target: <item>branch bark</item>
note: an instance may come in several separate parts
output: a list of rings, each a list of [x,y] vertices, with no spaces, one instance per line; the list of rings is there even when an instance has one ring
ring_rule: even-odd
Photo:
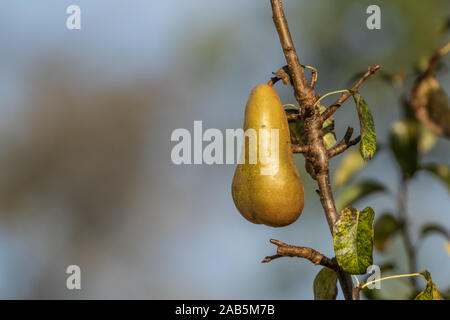
[[[443,47],[435,51],[429,60],[428,63],[427,67],[423,75],[423,77],[429,76],[429,75],[433,74],[434,70],[436,67],[441,57],[449,52],[450,52],[450,42],[449,42]]]
[[[351,95],[349,92],[345,92],[326,110],[322,113],[322,120],[323,122],[331,116]],[[370,76],[382,67],[379,65],[377,65],[373,67],[368,67],[368,69],[366,73],[357,81],[351,89],[351,90],[355,91],[359,89],[360,85]]]
[[[289,245],[279,240],[271,239],[270,242],[278,246],[276,255],[270,256],[265,257],[262,261],[262,263],[267,263],[275,259],[283,257],[297,257],[306,259],[310,261],[316,265],[321,265],[327,267],[336,271],[339,267],[335,259],[331,259],[325,256],[321,253],[311,248],[298,246]]]
[[[304,69],[300,63],[297,53],[294,46],[283,8],[281,0],[271,0],[271,3],[273,15],[273,20],[280,39],[281,44],[288,66],[294,89],[295,98],[299,102],[301,109],[301,114],[304,115],[306,111],[306,106],[310,104],[311,96],[313,93],[311,87],[308,86],[307,80],[304,74]]]
[[[291,147],[293,153],[305,153],[309,151],[309,146],[305,145],[296,145],[292,144]]]
[[[304,73],[304,69],[300,63],[298,56],[293,43],[283,9],[281,0],[271,0],[271,4],[273,13],[273,20],[277,30],[289,70],[294,91],[295,97],[301,107],[300,111],[300,115],[305,125],[305,131],[307,135],[309,149],[305,155],[306,159],[311,159],[311,163],[313,170],[310,175],[318,181],[320,198],[331,233],[333,233],[333,226],[339,216],[335,206],[330,184],[329,173],[329,159],[326,148],[323,142],[322,127],[323,121],[319,112],[314,110],[313,106],[317,98],[313,88],[308,84]],[[353,284],[350,275],[340,270],[337,273],[345,299],[349,300],[353,300]]]
[[[360,142],[361,136],[359,136],[356,138],[352,140],[350,140],[353,133],[353,128],[349,127],[348,127],[345,135],[341,141],[328,151],[328,157],[331,158],[336,156],[348,149],[350,147]]]

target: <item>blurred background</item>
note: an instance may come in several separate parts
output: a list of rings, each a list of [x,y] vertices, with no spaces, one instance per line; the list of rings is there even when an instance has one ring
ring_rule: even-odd
[[[171,132],[181,127],[193,131],[194,120],[203,120],[203,129],[242,128],[244,107],[250,91],[255,85],[268,81],[274,71],[285,64],[268,1],[169,0],[165,1],[112,0],[0,0],[0,227],[0,298],[130,299],[313,299],[312,282],[319,269],[307,261],[285,258],[266,264],[259,263],[265,256],[274,254],[276,248],[268,242],[270,238],[314,248],[333,257],[332,239],[312,180],[305,171],[303,157],[297,154],[296,159],[305,186],[306,204],[302,216],[293,225],[278,229],[249,223],[237,212],[231,197],[231,183],[236,165],[174,165],[171,161]],[[284,0],[287,16],[301,62],[319,69],[317,91],[323,93],[348,87],[352,76],[372,65],[381,64],[385,71],[410,73],[449,39],[449,34],[438,33],[438,29],[450,15],[450,1],[314,1]],[[435,222],[450,229],[450,196],[444,185],[426,173],[420,173],[411,185],[408,206],[414,240],[424,222]],[[399,91],[376,75],[364,84],[361,91],[372,110],[379,142],[386,143],[390,126],[400,117]],[[389,152],[382,152],[359,174],[387,185],[392,194],[381,193],[357,203],[357,207],[372,206],[377,214],[394,208],[399,176],[393,157]],[[427,268],[441,291],[450,286],[450,258],[445,249],[445,239],[437,235],[425,238],[418,252],[418,271]],[[403,242],[394,237],[386,254],[375,253],[375,264],[393,260],[401,271],[407,272]],[[350,101],[337,112],[336,133],[339,141],[348,126],[359,127],[355,110]],[[450,155],[449,141],[440,137],[424,160],[447,163]],[[407,281],[383,282],[382,289],[386,298],[399,299],[407,297]],[[81,266],[81,290],[66,290],[66,267],[72,264]],[[371,3],[381,6],[382,30],[368,30],[366,9]],[[68,30],[66,9],[71,3],[81,7],[81,30]],[[284,103],[295,103],[291,88],[279,84],[275,86]],[[450,92],[450,71],[444,69],[437,77],[446,91]],[[339,157],[332,160],[333,170],[340,161]]]

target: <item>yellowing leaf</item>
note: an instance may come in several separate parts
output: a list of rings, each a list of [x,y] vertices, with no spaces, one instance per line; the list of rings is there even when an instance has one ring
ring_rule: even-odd
[[[334,124],[334,120],[332,116],[330,116],[323,124],[322,128],[323,132],[323,140],[326,148],[329,149],[333,147],[336,143],[337,142],[336,140]],[[327,109],[326,108],[323,104],[319,103],[318,106],[319,110],[321,113],[325,111]]]
[[[368,207],[359,212],[356,208],[348,207],[341,211],[338,221],[334,224],[333,235],[334,249],[337,261],[340,267],[346,272],[353,274],[362,274],[366,273],[367,267],[373,264],[373,241],[374,233],[373,228],[374,212],[372,208]]]
[[[441,294],[434,283],[432,281],[430,273],[426,270],[423,270],[423,271],[419,273],[422,274],[427,281],[427,286],[424,291],[423,291],[416,296],[414,300],[444,300],[443,296]]]
[[[437,139],[436,135],[423,125],[422,126],[421,124],[420,129],[418,144],[418,149],[421,154],[424,154],[431,150],[435,145],[437,141]]]

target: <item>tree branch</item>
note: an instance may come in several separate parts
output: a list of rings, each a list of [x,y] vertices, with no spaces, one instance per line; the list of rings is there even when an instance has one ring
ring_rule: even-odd
[[[307,153],[309,150],[309,146],[305,145],[301,145],[291,144],[291,148],[293,153]]]
[[[276,27],[288,66],[295,97],[300,106],[300,115],[304,124],[309,148],[305,156],[306,159],[312,159],[307,161],[308,172],[317,180],[319,187],[319,192],[322,205],[332,234],[334,225],[339,216],[335,207],[334,201],[331,189],[329,175],[329,160],[326,148],[323,141],[322,118],[318,112],[314,112],[313,106],[317,98],[313,88],[308,84],[304,73],[304,69],[300,63],[294,46],[283,10],[281,0],[271,0],[273,15],[273,20]],[[350,275],[340,270],[337,273],[345,299],[349,300],[353,300],[353,284]]]
[[[436,50],[431,57],[428,62],[427,67],[423,75],[423,77],[433,74],[435,68],[439,61],[441,57],[449,52],[450,52],[450,42],[448,42],[445,46],[440,49]]]
[[[325,256],[321,253],[313,249],[308,247],[304,247],[289,245],[285,243],[271,238],[270,242],[278,246],[276,255],[270,256],[265,257],[262,261],[262,263],[267,263],[275,259],[283,257],[297,257],[306,259],[310,261],[316,265],[321,265],[329,268],[335,270],[339,269],[338,265],[335,259],[331,259]]]
[[[271,4],[273,13],[273,20],[279,36],[281,45],[288,65],[290,75],[292,80],[292,84],[294,88],[294,92],[296,99],[299,103],[301,108],[301,113],[304,114],[310,101],[311,89],[308,85],[306,77],[304,75],[304,69],[300,63],[298,56],[295,49],[285,15],[282,6],[282,0],[271,0]]]
[[[350,140],[353,132],[353,128],[349,127],[348,127],[345,135],[341,141],[336,145],[328,151],[328,157],[331,158],[336,156],[340,154],[346,150],[350,147],[360,142],[361,136],[359,136],[356,138],[352,140]]]
[[[351,95],[349,92],[346,92],[341,95],[329,108],[322,113],[322,122],[323,122],[331,116]],[[377,65],[373,67],[368,67],[368,69],[366,73],[359,79],[351,89],[351,90],[356,91],[357,91],[361,84],[370,76],[382,67],[379,65]]]

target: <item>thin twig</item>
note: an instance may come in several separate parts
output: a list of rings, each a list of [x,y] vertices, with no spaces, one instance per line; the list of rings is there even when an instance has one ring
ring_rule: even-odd
[[[270,256],[265,257],[262,261],[262,263],[267,263],[275,259],[283,257],[297,257],[306,259],[310,261],[316,265],[321,265],[329,268],[334,270],[338,270],[338,265],[335,259],[331,259],[325,256],[321,253],[311,248],[298,246],[289,245],[279,240],[271,239],[270,242],[278,246],[276,255]]]
[[[305,153],[309,151],[309,146],[305,145],[303,145],[291,144],[291,148],[293,153]]]
[[[346,101],[351,95],[349,92],[345,92],[326,110],[322,113],[322,122],[323,122],[327,119]],[[368,67],[368,69],[366,73],[359,79],[351,89],[351,90],[356,91],[365,80],[374,73],[382,67],[379,65],[377,65],[373,67]]]
[[[349,141],[349,142],[344,144],[338,145],[329,150],[328,153],[329,158],[335,157],[336,156],[342,153],[350,147],[359,143],[361,139],[361,136],[359,136],[354,139]]]
[[[353,132],[353,128],[349,127],[348,127],[345,135],[341,141],[328,151],[328,154],[329,158],[335,157],[336,156],[340,154],[346,150],[350,147],[360,142],[361,136],[359,136],[356,138],[352,140],[350,140]]]
[[[315,84],[317,80],[318,74],[317,69],[311,66],[306,65],[302,65],[303,68],[307,68],[311,70],[311,78],[309,84],[310,87],[313,88],[314,88]]]
[[[441,57],[449,52],[450,52],[450,42],[443,47],[435,51],[431,57],[428,62],[428,64],[423,76],[424,77],[432,74]]]
[[[315,68],[311,68],[311,72],[310,87],[313,88],[314,88],[315,84],[317,80],[317,70]]]

